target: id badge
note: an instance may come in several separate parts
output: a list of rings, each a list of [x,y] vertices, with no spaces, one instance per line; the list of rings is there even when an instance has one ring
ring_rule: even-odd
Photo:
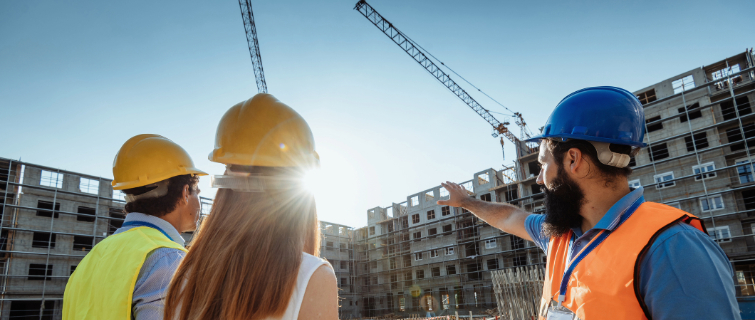
[[[574,313],[573,313],[569,310],[563,307],[557,307],[551,306],[548,311],[548,313],[547,320],[573,320],[574,318]]]

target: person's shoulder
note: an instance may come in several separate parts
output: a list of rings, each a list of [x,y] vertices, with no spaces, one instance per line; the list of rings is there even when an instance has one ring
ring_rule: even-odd
[[[659,234],[654,243],[662,243],[667,240],[673,238],[683,238],[679,240],[697,242],[701,239],[710,240],[708,236],[700,230],[694,227],[687,223],[680,221],[678,221]]]

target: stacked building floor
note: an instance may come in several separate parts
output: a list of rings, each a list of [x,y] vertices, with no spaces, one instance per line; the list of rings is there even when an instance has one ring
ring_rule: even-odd
[[[647,148],[643,148],[631,161],[630,187],[644,187],[646,199],[678,207],[703,219],[710,235],[727,253],[734,268],[738,297],[755,296],[755,183],[753,159],[755,151],[755,116],[751,105],[755,95],[755,72],[752,50],[694,69],[634,92],[645,106]],[[339,283],[341,300],[340,317],[344,319],[392,314],[405,316],[430,312],[439,315],[481,313],[496,308],[489,271],[545,263],[545,256],[534,244],[494,228],[462,209],[436,205],[436,200],[448,197],[443,188],[436,186],[408,196],[398,203],[366,210],[368,225],[357,229],[336,223],[321,222],[322,240],[321,256],[332,263]],[[123,194],[112,190],[109,179],[7,159],[0,157],[0,319],[60,319],[63,291],[68,278],[84,255],[97,243],[117,229],[123,222]],[[476,172],[469,181],[461,182],[471,196],[485,201],[506,202],[537,214],[543,213],[543,195],[536,181],[538,143],[520,143],[517,147],[518,158],[513,166]],[[210,213],[211,199],[202,198],[202,214]]]

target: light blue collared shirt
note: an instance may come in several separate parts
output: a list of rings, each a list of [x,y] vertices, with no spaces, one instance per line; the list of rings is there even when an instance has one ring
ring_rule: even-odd
[[[654,320],[679,319],[741,319],[736,299],[732,266],[723,250],[706,235],[688,224],[680,222],[661,233],[655,241],[641,263],[640,270],[640,292]],[[568,259],[590,242],[590,240],[602,230],[613,231],[621,224],[621,216],[636,202],[644,202],[643,187],[638,187],[625,196],[612,206],[593,228],[583,233],[580,227],[570,229],[575,233],[571,239]],[[550,238],[543,236],[542,232],[545,215],[532,214],[525,219],[525,226],[528,233],[538,247],[547,253]],[[628,212],[629,217],[634,212]]]
[[[185,253],[181,250],[170,248],[160,248],[151,252],[145,260],[138,275],[134,290],[132,302],[132,319],[141,320],[163,320],[164,301],[170,281]],[[168,222],[157,217],[136,212],[132,212],[127,215],[124,222],[145,222],[153,224],[165,232],[172,241],[184,246],[184,240],[176,229]],[[116,230],[115,234],[127,231],[138,226],[125,226]]]

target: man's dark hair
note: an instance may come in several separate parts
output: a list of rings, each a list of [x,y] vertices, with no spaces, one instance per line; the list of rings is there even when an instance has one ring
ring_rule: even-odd
[[[196,192],[199,179],[197,176],[187,175],[180,175],[168,179],[169,183],[167,189],[167,193],[163,196],[156,198],[150,198],[140,199],[126,204],[124,209],[126,213],[137,212],[159,217],[163,216],[175,210],[178,204],[182,199],[184,186],[188,185],[191,193]],[[145,193],[155,188],[156,187],[140,187],[123,190],[124,193],[131,195],[137,195]]]
[[[563,160],[566,152],[571,148],[575,148],[581,151],[582,155],[590,159],[604,179],[609,183],[614,178],[622,176],[627,177],[632,173],[632,169],[628,167],[622,168],[615,167],[603,164],[599,161],[597,152],[594,146],[589,142],[585,140],[569,139],[566,141],[561,141],[546,139],[547,145],[559,167],[563,166]],[[626,145],[610,144],[609,149],[614,152],[634,156],[639,149],[632,150],[631,146]]]

